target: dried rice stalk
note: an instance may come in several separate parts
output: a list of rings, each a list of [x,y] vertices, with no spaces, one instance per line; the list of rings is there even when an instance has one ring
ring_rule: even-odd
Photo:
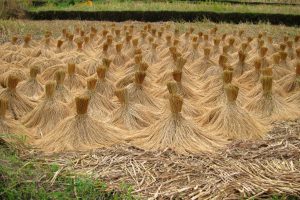
[[[149,126],[149,125],[157,119],[157,114],[153,112],[146,107],[140,104],[137,104],[130,102],[129,97],[128,90],[125,88],[121,89],[116,89],[115,93],[121,105],[111,114],[109,122],[120,128],[124,129],[125,130],[139,130]]]
[[[124,45],[120,43],[116,45],[116,54],[113,59],[112,61],[114,65],[115,64],[116,66],[120,66],[119,67],[124,65],[129,59],[128,57],[124,55],[121,51],[123,46]]]
[[[111,100],[104,96],[96,92],[96,87],[97,79],[92,77],[88,79],[87,80],[87,90],[83,93],[84,95],[89,97],[90,98],[88,111],[92,117],[96,118],[94,119],[100,119],[98,118],[104,119],[108,117],[110,112],[112,112],[116,107],[116,105]]]
[[[278,83],[280,85],[282,85],[282,88],[285,93],[291,93],[299,90],[300,88],[300,62],[297,62],[295,66],[295,74],[291,74],[287,75],[279,80]]]
[[[47,81],[55,79],[55,73],[59,70],[63,70],[67,71],[69,67],[69,65],[73,65],[75,64],[71,62],[66,65],[64,64],[57,64],[52,66],[48,68],[43,72],[41,76],[44,81]],[[86,77],[88,76],[87,72],[85,72],[82,68],[78,67],[76,67],[76,73],[84,77]]]
[[[73,95],[72,94],[64,85],[65,75],[65,71],[61,70],[59,70],[55,72],[56,87],[55,98],[59,100],[64,103],[68,103],[73,99]]]
[[[246,72],[241,76],[237,79],[237,82],[247,88],[253,88],[259,82],[261,75],[261,62],[260,60],[256,60],[254,63],[254,68]]]
[[[202,152],[213,152],[217,149],[222,147],[226,143],[217,137],[213,137],[207,134],[202,130],[192,121],[186,119],[181,115],[181,111],[183,102],[183,98],[177,95],[173,95],[169,98],[171,109],[171,113],[167,115],[163,115],[160,120],[156,121],[155,123],[143,130],[139,132],[134,136],[129,138],[130,143],[140,148],[153,151],[159,150],[164,151],[167,147],[179,154],[196,154]]]
[[[124,133],[119,129],[111,126],[107,124],[96,120],[89,116],[89,114],[87,113],[89,101],[89,97],[84,96],[82,97],[75,97],[77,115],[69,117],[64,120],[57,126],[48,134],[43,138],[36,143],[44,151],[49,153],[65,151],[78,151],[96,148],[103,147],[108,147],[120,143],[119,137]]]
[[[64,82],[66,87],[72,92],[79,90],[83,90],[85,87],[85,81],[84,77],[83,77],[78,74],[76,74],[76,67],[74,63],[69,63],[68,66],[68,74]]]
[[[227,100],[225,104],[216,107],[207,112],[204,116],[199,119],[200,123],[207,126],[209,130],[215,133],[220,136],[231,139],[247,140],[252,139],[260,139],[266,134],[269,129],[266,125],[261,122],[255,117],[251,115],[245,110],[236,103],[238,95],[239,88],[231,84],[226,84],[225,89]]]
[[[4,136],[0,138],[3,139],[7,142],[11,141],[9,135],[14,134],[19,136],[23,136],[28,137],[24,139],[27,139],[32,140],[32,136],[28,130],[21,124],[17,121],[6,117],[6,112],[8,108],[8,102],[6,99],[0,98],[0,134]]]
[[[261,80],[263,91],[262,93],[261,93],[250,102],[245,108],[250,111],[259,115],[264,118],[270,119],[272,121],[285,120],[289,120],[298,118],[300,114],[299,113],[296,108],[295,105],[289,104],[277,94],[272,92],[272,86],[273,80],[271,76],[263,76]]]
[[[28,128],[35,128],[36,130],[36,135],[40,136],[44,136],[50,132],[53,128],[57,126],[57,124],[70,115],[70,112],[68,106],[54,98],[56,84],[55,81],[49,81],[45,86],[45,96],[43,99],[32,111],[25,115],[22,119],[22,123]]]
[[[137,71],[135,74],[135,82],[128,85],[127,87],[130,99],[128,100],[131,102],[138,103],[145,106],[150,106],[154,108],[159,109],[160,107],[160,105],[158,101],[155,101],[151,95],[152,91],[147,87],[144,86],[143,83],[146,76],[146,73],[141,71]]]
[[[29,100],[28,97],[24,96],[16,91],[16,88],[19,81],[18,77],[16,77],[12,75],[11,74],[8,78],[7,83],[7,88],[1,91],[0,94],[0,98],[7,100],[8,104],[8,106],[9,116],[14,119],[19,119],[34,108],[34,103]]]
[[[22,93],[22,94],[35,100],[36,100],[41,96],[44,91],[43,85],[41,83],[37,77],[37,76],[40,72],[40,69],[36,66],[30,68],[30,78],[27,80],[20,82],[20,84],[18,84],[17,90]]]
[[[201,75],[207,71],[210,68],[216,65],[216,64],[210,57],[211,53],[211,49],[209,48],[204,48],[204,52],[203,57],[198,60],[195,61],[189,68],[195,73]]]
[[[14,68],[9,68],[8,71],[7,71],[0,75],[0,82],[2,86],[7,87],[8,77],[13,75],[13,76],[17,77],[20,81],[23,81],[27,79],[27,75],[26,74],[22,69]]]
[[[114,92],[115,88],[112,82],[106,79],[106,70],[108,70],[104,67],[102,66],[97,68],[97,72],[98,78],[96,86],[96,92],[97,92],[102,95],[108,98],[110,98],[114,96]]]

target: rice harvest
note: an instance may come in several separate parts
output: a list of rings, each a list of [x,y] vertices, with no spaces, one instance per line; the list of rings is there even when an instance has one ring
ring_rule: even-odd
[[[48,23],[52,26],[37,30],[23,30],[18,34],[13,29],[0,45],[0,131],[4,134],[15,134],[27,137],[26,142],[33,147],[32,152],[39,157],[46,156],[49,162],[53,159],[59,163],[59,170],[71,169],[77,172],[87,173],[97,179],[109,181],[109,188],[119,188],[118,184],[124,180],[132,184],[135,192],[143,194],[145,198],[179,198],[182,192],[184,199],[216,199],[261,197],[274,191],[279,194],[300,194],[300,165],[295,162],[299,159],[300,141],[299,137],[300,99],[299,77],[300,73],[300,41],[299,32],[284,36],[285,26],[276,34],[269,29],[265,31],[250,29],[250,25],[238,26],[212,24],[203,28],[194,23],[179,24],[170,22],[152,23],[129,21],[117,23],[105,22],[54,21]],[[62,171],[58,171],[52,181],[56,181]]]

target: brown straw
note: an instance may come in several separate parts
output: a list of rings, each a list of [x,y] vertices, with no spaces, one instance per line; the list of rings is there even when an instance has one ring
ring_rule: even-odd
[[[55,79],[57,84],[63,84],[65,79],[65,71],[63,70],[59,70],[55,72]]]
[[[68,74],[70,75],[74,75],[75,73],[75,68],[76,70],[75,63],[68,63]]]
[[[30,69],[30,77],[33,79],[35,79],[38,73],[39,75],[40,71],[40,70],[38,66],[32,66]]]
[[[95,90],[97,81],[97,79],[93,77],[91,77],[87,79],[87,89],[91,91]]]
[[[116,95],[118,99],[121,104],[128,104],[129,97],[128,94],[128,90],[126,88],[122,88],[120,89],[116,89],[115,91],[115,95]]]
[[[103,80],[105,78],[106,72],[106,68],[103,66],[99,66],[97,69],[97,74],[99,79]]]
[[[225,91],[227,98],[227,99],[229,102],[233,102],[236,101],[238,95],[239,89],[237,86],[231,84],[227,84],[229,85],[225,86]]]
[[[46,98],[52,98],[54,95],[56,86],[56,82],[54,81],[48,81],[45,86],[45,90]]]
[[[87,113],[89,101],[91,99],[87,96],[82,96],[80,97],[76,97],[75,99],[76,107],[76,111],[78,115],[82,115]]]
[[[177,83],[173,81],[171,81],[167,83],[167,87],[170,94],[172,95],[173,94],[177,94],[178,90]]]
[[[5,99],[1,98],[0,101],[0,118],[6,117],[5,116],[6,112],[8,108],[8,101]]]
[[[169,100],[171,111],[172,113],[176,114],[181,112],[183,103],[183,99],[180,95],[174,94],[175,95],[170,95]]]
[[[13,75],[9,75],[9,76],[7,80],[7,85],[10,90],[15,90],[17,86],[17,85],[19,82],[19,78]]]
[[[141,85],[143,82],[145,78],[146,74],[146,73],[141,71],[137,71],[136,73],[135,71],[135,83],[139,85]]]

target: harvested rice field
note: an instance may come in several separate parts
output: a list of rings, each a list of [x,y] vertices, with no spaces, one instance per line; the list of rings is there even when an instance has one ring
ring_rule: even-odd
[[[119,191],[122,183],[130,185],[132,197],[139,199],[273,199],[279,196],[297,200],[300,194],[300,30],[296,27],[275,26],[267,24],[216,24],[209,22],[181,23],[177,22],[148,23],[132,21],[119,23],[99,21],[56,21],[0,20],[0,145],[15,143],[15,136],[23,138],[23,145],[18,147],[22,152],[23,159],[34,158],[43,163],[58,166],[50,180],[44,181],[52,186],[64,171],[87,176],[105,183],[107,190]],[[78,198],[75,187],[74,198]]]

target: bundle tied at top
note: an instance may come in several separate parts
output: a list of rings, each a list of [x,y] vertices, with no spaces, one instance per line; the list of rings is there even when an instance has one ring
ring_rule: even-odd
[[[128,90],[126,88],[122,88],[120,89],[116,89],[115,92],[114,92],[118,99],[121,104],[128,104],[129,98]]]
[[[33,79],[35,79],[38,73],[39,75],[40,71],[40,68],[37,66],[34,66],[30,67],[30,77]]]
[[[65,41],[59,40],[57,42],[57,48],[61,48],[61,47],[64,42]]]
[[[102,64],[107,68],[109,68],[112,61],[111,59],[107,58],[103,58],[102,60]]]
[[[240,89],[236,86],[232,84],[229,84],[225,86],[225,92],[227,97],[227,101],[230,102],[235,102],[237,98],[239,90]]]
[[[181,82],[182,76],[182,71],[181,70],[177,70],[177,69],[173,71],[172,76],[173,74],[173,79],[177,82]]]
[[[261,82],[263,90],[263,94],[266,96],[271,96],[272,92],[272,88],[273,80],[272,76],[264,76],[261,78]]]
[[[242,51],[240,50],[238,53],[239,61],[243,63],[245,62],[246,54]]]
[[[87,96],[79,96],[81,97],[76,97],[75,99],[76,107],[76,111],[78,115],[83,115],[87,113],[89,101],[91,99]]]
[[[106,67],[102,66],[100,66],[97,68],[97,72],[98,78],[102,80],[105,79],[106,73]]]
[[[9,75],[8,79],[7,80],[7,87],[11,90],[16,90],[16,88],[19,82],[19,78],[13,75]]]
[[[54,81],[48,81],[45,86],[45,90],[46,98],[48,98],[48,99],[53,97],[55,92],[56,84],[56,82]]]
[[[273,71],[272,67],[266,67],[268,68],[261,69],[261,74],[264,76],[272,76],[273,75]]]
[[[300,62],[297,62],[295,65],[295,69],[297,78],[300,78]],[[300,80],[299,79],[299,81],[300,81]]]
[[[141,85],[143,82],[145,78],[146,74],[146,73],[142,71],[139,71],[135,72],[135,83],[139,85]]]
[[[227,69],[223,71],[223,80],[224,84],[228,84],[231,83],[233,75],[233,74],[232,70],[228,69]]]
[[[77,41],[77,46],[78,50],[81,50],[83,46],[83,41],[81,40],[79,41]]]
[[[169,100],[171,112],[174,114],[177,114],[181,112],[183,103],[183,99],[180,95],[174,94],[172,95],[170,95]]]
[[[87,79],[87,89],[91,91],[95,90],[97,81],[97,79],[93,77],[91,77]]]
[[[167,88],[169,92],[169,94],[174,95],[172,94],[177,94],[178,90],[178,88],[176,82],[172,81],[171,81],[167,83]]]
[[[74,75],[75,73],[76,66],[75,63],[68,63],[68,74],[70,75]]]
[[[206,47],[207,48],[204,48],[203,52],[204,50],[204,57],[207,58],[210,56],[211,49]]]
[[[182,70],[187,61],[186,59],[182,57],[178,57],[176,61],[176,69],[181,70]]]
[[[66,75],[64,70],[59,70],[55,72],[55,79],[57,83],[58,84],[63,84],[65,79],[65,75]]]
[[[118,43],[120,44],[116,44],[116,49],[117,53],[120,53],[122,49],[123,45],[122,43]]]
[[[13,36],[11,40],[12,44],[16,44],[18,39],[18,37],[17,36]]]
[[[7,110],[8,108],[8,101],[6,99],[2,98],[0,100],[0,118],[4,118]]]

